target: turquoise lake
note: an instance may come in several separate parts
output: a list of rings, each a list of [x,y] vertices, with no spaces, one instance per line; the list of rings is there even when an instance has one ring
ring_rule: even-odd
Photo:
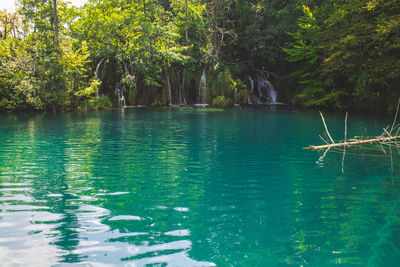
[[[203,109],[187,108],[149,108],[63,114],[0,114],[0,265],[44,266],[59,265],[108,266],[383,266],[400,266],[400,151],[379,151],[371,147],[347,150],[344,161],[341,151],[320,152],[304,150],[305,146],[323,144],[324,128],[317,110],[308,110],[285,107],[266,106],[254,108]],[[349,113],[349,136],[380,135],[382,128],[392,124],[392,118]],[[333,139],[344,139],[344,113],[325,113],[325,117]]]

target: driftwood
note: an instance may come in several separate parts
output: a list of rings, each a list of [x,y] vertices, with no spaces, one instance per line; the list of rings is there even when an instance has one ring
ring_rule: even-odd
[[[359,137],[347,140],[347,123],[348,115],[347,111],[344,124],[344,141],[335,142],[330,134],[325,120],[322,113],[319,112],[324,126],[326,134],[330,139],[325,139],[320,135],[321,140],[322,140],[327,144],[315,146],[313,145],[303,148],[309,150],[325,150],[324,152],[317,162],[322,162],[327,154],[331,149],[334,150],[338,148],[343,149],[342,164],[342,173],[346,172],[344,167],[346,152],[346,148],[354,146],[361,146],[355,149],[363,149],[362,146],[370,144],[376,145],[376,149],[380,150],[384,153],[385,157],[390,157],[391,163],[391,172],[392,182],[394,185],[394,180],[393,153],[392,148],[396,148],[400,155],[400,125],[396,125],[399,112],[400,104],[400,98],[399,98],[396,112],[391,128],[389,129],[390,125],[384,128],[382,134],[378,136],[371,138],[361,138]],[[385,148],[389,150],[389,154]],[[350,152],[352,150],[349,148]]]
[[[400,106],[400,98],[399,98],[396,112],[390,131],[389,126],[386,128],[384,128],[382,134],[379,136],[367,139],[352,139],[351,141],[347,141],[347,122],[348,114],[346,111],[345,123],[344,142],[335,142],[330,134],[325,120],[323,114],[319,111],[326,133],[330,140],[330,142],[326,141],[324,138],[320,137],[326,144],[322,145],[315,146],[313,145],[303,148],[309,150],[320,150],[325,149],[329,150],[331,148],[344,148],[344,154],[346,148],[351,146],[376,143],[384,150],[382,146],[386,145],[390,147],[393,146],[400,148],[400,142],[396,140],[400,139],[399,131],[400,133],[400,126],[395,127],[396,124]],[[393,131],[396,130],[394,135],[391,134],[395,132]],[[325,155],[327,151],[323,154]]]
[[[317,146],[309,146],[304,148],[304,149],[311,150],[318,150],[330,148],[345,147],[364,144],[373,143],[379,143],[393,140],[400,139],[400,136],[393,136],[391,137],[379,137],[371,139],[360,140],[348,142],[336,143],[329,144]]]

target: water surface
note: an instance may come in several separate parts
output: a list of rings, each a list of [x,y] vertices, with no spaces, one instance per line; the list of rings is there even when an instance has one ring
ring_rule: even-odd
[[[375,151],[348,150],[342,165],[343,154],[332,150],[322,158],[323,153],[303,150],[306,145],[323,143],[318,137],[324,130],[317,111],[298,110],[285,107],[263,107],[259,108],[215,109],[131,109],[102,112],[67,114],[0,114],[0,262],[6,266],[16,264],[35,266],[66,264],[150,266],[371,266],[397,266],[400,261],[400,178],[398,150],[392,151],[393,159]],[[384,126],[391,124],[391,119],[349,114],[349,135],[377,135]],[[326,118],[334,139],[343,138],[343,113],[326,113]]]

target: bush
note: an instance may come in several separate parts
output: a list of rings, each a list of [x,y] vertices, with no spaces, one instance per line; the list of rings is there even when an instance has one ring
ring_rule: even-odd
[[[105,95],[101,95],[98,99],[87,99],[80,102],[78,106],[78,111],[99,110],[111,109],[112,107],[112,103],[109,97]]]
[[[102,95],[97,99],[96,103],[97,109],[102,110],[107,109],[111,109],[112,107],[112,103],[110,99],[107,95]]]
[[[212,101],[212,105],[214,106],[225,107],[228,105],[228,101],[226,100],[224,96],[219,96],[215,97]]]
[[[78,106],[78,111],[84,111],[93,110],[97,109],[95,100],[93,99],[87,99],[85,100],[80,102]]]

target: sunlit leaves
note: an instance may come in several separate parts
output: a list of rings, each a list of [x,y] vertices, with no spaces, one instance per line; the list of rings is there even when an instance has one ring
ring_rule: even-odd
[[[167,67],[174,63],[181,63],[186,60],[184,47],[176,41],[179,39],[178,29],[172,20],[172,14],[164,9],[157,1],[118,1],[108,0],[106,1],[90,1],[82,12],[81,16],[72,26],[72,33],[82,40],[86,40],[92,53],[97,57],[113,57],[123,64],[133,67],[134,72],[140,71],[144,76],[144,81],[146,85],[153,86],[159,86],[157,81],[160,77],[162,71],[162,67]]]

